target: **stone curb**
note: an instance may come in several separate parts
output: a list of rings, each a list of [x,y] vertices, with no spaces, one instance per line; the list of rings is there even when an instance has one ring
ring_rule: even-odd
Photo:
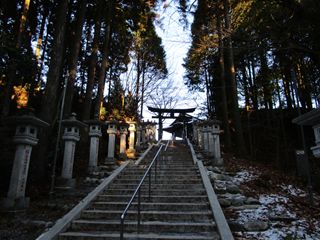
[[[82,200],[71,210],[65,215],[63,217],[56,221],[55,225],[52,227],[47,231],[41,234],[36,240],[46,240],[57,239],[59,233],[63,232],[64,230],[68,228],[73,220],[79,217],[82,211],[87,208],[92,201],[115,179],[129,163],[129,161],[127,161],[127,162],[123,164],[118,168],[107,178],[98,186],[91,192]]]
[[[197,159],[195,152],[192,145],[189,140],[187,138],[187,142],[190,148],[192,156],[194,163],[198,166],[204,186],[206,190],[211,209],[219,232],[222,240],[232,240],[234,239],[232,233],[228,224],[226,220],[216,195],[209,179],[204,166],[202,162]]]

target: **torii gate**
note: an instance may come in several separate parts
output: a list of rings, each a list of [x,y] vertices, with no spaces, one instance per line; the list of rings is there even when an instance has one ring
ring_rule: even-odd
[[[148,106],[148,110],[154,113],[158,113],[157,114],[156,116],[152,116],[152,118],[158,118],[159,129],[158,130],[158,136],[159,140],[162,139],[163,131],[162,119],[175,119],[182,116],[186,116],[187,113],[191,113],[195,111],[195,108],[183,109],[169,109],[157,108]],[[176,116],[175,114],[180,114]]]

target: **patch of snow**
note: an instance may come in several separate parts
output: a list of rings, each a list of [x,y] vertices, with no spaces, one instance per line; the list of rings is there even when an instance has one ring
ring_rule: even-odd
[[[293,196],[302,197],[306,197],[307,193],[303,190],[299,188],[292,185],[284,185],[284,184],[280,186],[284,192]]]
[[[275,240],[282,239],[293,239],[320,240],[320,221],[315,219],[308,219],[308,221],[303,218],[286,223],[281,221],[275,221],[271,222],[269,219],[270,214],[281,216],[285,216],[293,218],[296,218],[296,213],[289,211],[286,207],[287,202],[288,204],[289,199],[283,196],[275,194],[269,195],[261,195],[259,199],[261,203],[260,207],[256,209],[247,209],[238,211],[238,217],[236,221],[242,224],[249,221],[256,220],[269,221],[270,227],[268,230],[260,232],[242,232],[242,237],[249,239],[256,239],[260,240],[265,239]],[[309,226],[309,222],[313,224],[315,229],[312,233],[308,232]]]
[[[256,178],[257,178],[257,175],[255,173],[247,171],[243,171],[239,172],[236,172],[238,173],[234,176],[232,181],[236,184],[240,184],[244,182],[247,182]]]

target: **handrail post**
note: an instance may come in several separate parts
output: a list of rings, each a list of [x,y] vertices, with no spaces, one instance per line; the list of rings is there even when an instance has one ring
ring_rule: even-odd
[[[124,217],[122,217],[123,215],[122,214],[121,218],[120,234],[120,240],[123,240],[124,228]]]
[[[141,213],[141,188],[139,188],[138,193],[138,227],[137,232],[140,233],[140,229]]]
[[[148,190],[149,196],[149,202],[151,202],[151,170],[149,173],[149,188],[148,186],[149,190],[148,188],[149,192]]]

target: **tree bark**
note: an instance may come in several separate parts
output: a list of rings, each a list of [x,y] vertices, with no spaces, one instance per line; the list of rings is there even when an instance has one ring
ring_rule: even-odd
[[[227,76],[230,77],[231,91],[231,98],[232,113],[234,122],[235,130],[236,146],[237,154],[241,156],[246,155],[246,151],[245,147],[244,142],[242,127],[240,115],[238,101],[238,94],[235,76],[235,70],[233,53],[233,49],[231,35],[231,27],[230,4],[229,0],[224,0],[225,25],[226,29],[229,34],[226,38],[227,50],[228,48],[226,59],[224,60],[228,61],[228,65],[229,67],[225,70],[228,72]]]
[[[68,8],[68,0],[61,0],[59,2],[55,24],[54,36],[54,40],[51,55],[49,69],[47,77],[47,81],[45,89],[45,94],[43,97],[41,107],[41,111],[40,115],[43,120],[51,124],[57,112],[57,95],[58,89],[60,82],[59,80],[60,76],[64,53],[65,27],[66,29],[66,19]]]
[[[112,19],[111,15],[113,10],[113,1],[110,0],[108,3],[108,11],[106,25],[104,45],[102,55],[102,59],[101,66],[98,79],[98,91],[96,99],[97,99],[96,103],[95,104],[95,115],[100,115],[100,106],[103,101],[103,96],[104,92],[106,72],[109,66],[109,62],[108,58],[109,54],[109,49],[111,34],[111,25]]]
[[[74,93],[74,86],[76,78],[77,70],[77,65],[81,43],[81,38],[83,30],[83,27],[85,16],[87,1],[88,0],[81,0],[80,3],[78,11],[78,15],[74,32],[73,31],[74,36],[71,47],[71,52],[69,64],[68,77],[67,91],[66,94],[64,110],[64,116],[67,117],[71,114],[72,109],[72,105]]]
[[[226,90],[226,86],[225,82],[226,80],[225,73],[224,52],[224,45],[222,35],[222,28],[221,23],[220,16],[217,15],[217,24],[219,43],[219,54],[220,80],[221,88],[222,108],[222,123],[224,131],[224,136],[225,146],[226,150],[231,150],[231,140],[230,129],[228,113],[228,108]]]
[[[90,119],[90,115],[92,102],[92,97],[94,84],[95,80],[96,72],[97,56],[99,48],[99,41],[101,29],[101,13],[99,8],[100,6],[98,3],[97,8],[97,15],[95,25],[94,36],[91,53],[89,60],[88,76],[86,90],[85,97],[82,114],[82,120],[86,120]]]

